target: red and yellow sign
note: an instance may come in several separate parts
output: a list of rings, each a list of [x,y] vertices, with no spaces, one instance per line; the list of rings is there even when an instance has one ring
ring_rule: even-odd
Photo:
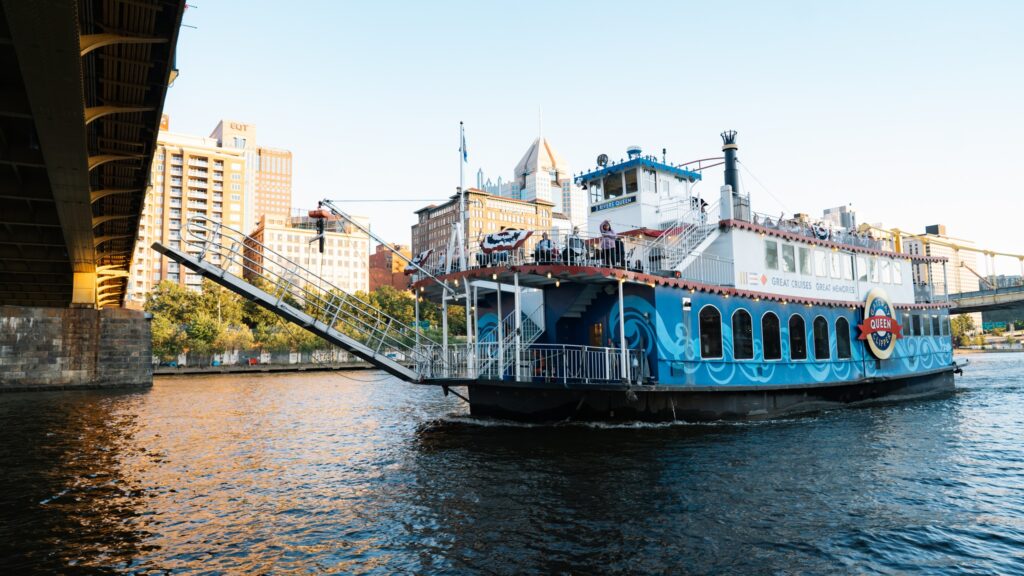
[[[858,338],[866,342],[873,355],[880,359],[886,359],[890,357],[896,346],[896,341],[902,337],[902,326],[897,322],[894,308],[881,288],[873,288],[867,295],[864,312],[864,320],[859,326],[861,332]]]

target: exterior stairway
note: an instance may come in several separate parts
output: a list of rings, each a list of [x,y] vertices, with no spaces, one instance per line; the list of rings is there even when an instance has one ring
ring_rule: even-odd
[[[201,215],[188,220],[185,250],[169,247],[157,242],[151,247],[180,264],[384,370],[407,381],[420,382],[430,373],[444,372],[449,378],[465,377],[445,364],[449,361],[434,352],[441,347],[413,327],[388,315],[366,302],[337,288],[308,270],[236,230]]]
[[[587,284],[572,304],[562,316],[565,318],[581,318],[583,313],[589,306],[597,296],[601,288],[595,284]]]
[[[717,217],[719,204],[715,203],[702,212],[698,211],[691,211],[684,218],[688,220],[689,224],[680,223],[682,231],[674,236],[662,236],[665,242],[660,246],[662,255],[661,266],[663,270],[676,270],[689,257],[697,251],[709,236],[719,228]]]
[[[479,374],[491,377],[496,377],[505,372],[513,362],[516,342],[514,311],[506,315],[502,322],[502,332],[503,338],[501,346],[497,346],[497,326],[487,333],[480,339],[489,338],[493,333],[494,341],[489,343],[481,352]],[[521,330],[521,345],[523,349],[537,341],[543,332],[542,328],[532,320],[530,313],[521,312],[520,326]],[[499,359],[499,354],[504,358]]]

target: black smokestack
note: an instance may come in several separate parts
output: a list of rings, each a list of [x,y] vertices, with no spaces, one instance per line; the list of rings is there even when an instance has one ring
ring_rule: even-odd
[[[736,143],[737,132],[733,130],[728,130],[721,134],[723,142],[723,150],[725,158],[724,184],[732,187],[733,194],[740,194],[738,169],[737,162],[737,153],[738,147]]]

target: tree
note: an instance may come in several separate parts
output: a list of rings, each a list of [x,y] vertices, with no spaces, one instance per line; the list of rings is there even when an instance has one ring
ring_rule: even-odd
[[[952,336],[955,347],[962,347],[971,343],[970,335],[975,331],[975,326],[972,317],[968,315],[955,315],[951,322]]]
[[[172,360],[186,347],[187,337],[183,329],[166,316],[154,314],[151,324],[152,350],[154,355],[158,356],[163,362]]]

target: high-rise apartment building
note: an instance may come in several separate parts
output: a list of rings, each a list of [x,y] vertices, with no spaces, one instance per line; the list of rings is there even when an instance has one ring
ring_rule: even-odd
[[[369,256],[369,268],[370,278],[369,289],[373,291],[385,285],[390,286],[398,290],[403,290],[409,287],[410,278],[404,271],[408,261],[397,256],[395,252],[402,254],[407,260],[412,258],[410,247],[399,244],[393,244],[389,247],[378,243],[374,253]]]
[[[316,220],[307,216],[288,216],[276,214],[265,214],[249,236],[254,242],[248,242],[245,251],[246,258],[257,266],[265,266],[263,273],[280,274],[285,271],[273,261],[281,257],[296,263],[344,292],[369,291],[369,235],[350,224],[339,220],[328,220],[325,224],[325,250],[320,254],[317,239]],[[261,244],[277,253],[275,258],[265,257]],[[365,228],[369,228],[369,220],[364,217],[352,216]]]
[[[290,151],[262,147],[258,148],[258,167],[256,173],[256,184],[254,204],[256,219],[265,214],[281,214],[288,215],[291,211],[292,191],[292,155]]]
[[[188,218],[199,215],[238,229],[242,229],[244,197],[242,182],[246,169],[246,160],[240,150],[221,148],[214,139],[160,131],[152,165],[151,186],[147,193],[139,228],[139,236],[130,272],[127,305],[141,307],[152,288],[162,280],[169,280],[197,290],[201,282],[201,278],[149,248],[155,240],[173,247],[191,251],[185,241]]]
[[[128,305],[141,306],[147,294],[162,280],[170,280],[198,290],[200,278],[149,248],[155,240],[176,247],[182,246],[189,216],[202,215],[244,233],[249,232],[264,212],[287,215],[290,211],[291,187],[291,152],[256,146],[256,126],[222,119],[209,137],[172,133],[169,118],[165,115],[162,119],[151,176],[151,185],[147,193],[129,280]]]
[[[950,293],[968,292],[980,290],[980,282],[975,251],[958,249],[953,246],[973,247],[973,241],[954,238],[947,236],[945,225],[931,225],[926,227],[926,234],[902,240],[903,250],[907,254],[949,258],[943,273],[943,263],[918,263],[913,266],[914,283],[920,285],[930,285],[936,294],[943,294]]]
[[[246,171],[243,180],[245,206],[243,212],[243,225],[245,231],[250,231],[264,214],[290,215],[291,209],[292,157],[291,151],[258,146],[256,138],[256,127],[251,124],[226,119],[220,121],[211,134],[211,138],[216,139],[219,146],[241,150],[246,158]]]

